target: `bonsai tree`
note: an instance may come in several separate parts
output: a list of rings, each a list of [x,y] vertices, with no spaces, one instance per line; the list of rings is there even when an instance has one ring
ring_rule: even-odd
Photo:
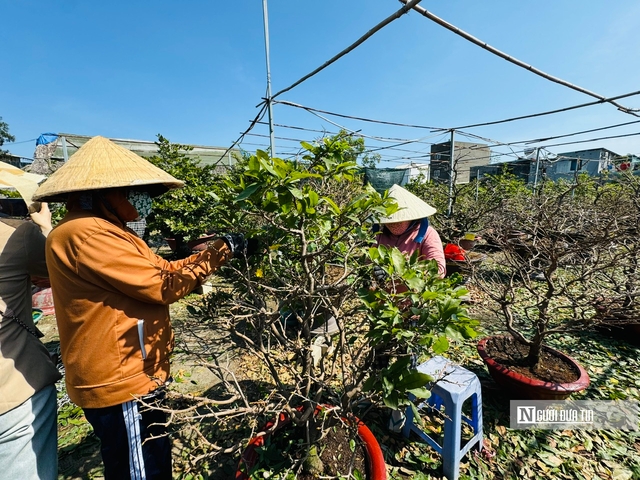
[[[411,398],[429,398],[429,391],[425,387],[431,379],[416,370],[417,363],[432,354],[440,354],[449,349],[450,339],[460,340],[476,337],[477,322],[469,317],[466,309],[462,307],[460,298],[469,292],[458,285],[461,281],[459,274],[443,279],[439,277],[437,264],[434,260],[423,262],[416,251],[408,258],[396,248],[389,248],[381,245],[368,250],[368,260],[382,268],[387,275],[387,283],[376,288],[363,288],[358,291],[365,308],[370,327],[365,337],[371,341],[373,356],[384,359],[393,358],[393,362],[383,362],[372,372],[367,370],[368,378],[363,387],[364,392],[374,392],[380,396],[386,406],[396,409],[409,405],[416,410]],[[415,418],[420,418],[419,412],[414,411]]]
[[[621,254],[619,268],[612,271],[609,280],[612,288],[608,294],[596,299],[597,318],[602,320],[606,326],[622,326],[633,325],[637,334],[640,323],[640,243],[638,239],[640,235],[640,177],[629,172],[624,172],[605,179],[607,191],[615,191],[616,215],[618,229],[617,244]]]
[[[191,252],[186,245],[189,240],[193,240],[209,232],[226,230],[227,226],[220,224],[220,217],[216,208],[218,198],[215,191],[219,183],[219,179],[215,172],[215,166],[202,164],[197,160],[191,158],[186,154],[194,148],[190,146],[172,143],[162,135],[158,135],[158,154],[149,158],[150,162],[167,172],[176,178],[185,182],[185,186],[180,189],[174,189],[154,199],[152,212],[147,219],[147,232],[158,232],[164,238],[173,238],[176,243],[176,252],[183,256]]]
[[[482,233],[488,230],[488,222],[493,212],[501,208],[505,202],[526,192],[527,188],[524,182],[505,169],[499,175],[487,175],[482,180],[474,179],[468,183],[454,185],[451,202],[452,210],[448,216],[449,188],[447,184],[440,182],[425,182],[423,178],[418,177],[410,182],[406,187],[410,191],[435,207],[438,211],[432,218],[434,225],[445,240],[454,243],[463,235],[467,233]]]
[[[307,152],[299,163],[270,157],[260,150],[243,165],[233,180],[226,180],[219,192],[220,202],[234,201],[234,215],[247,235],[259,239],[264,249],[260,255],[233,260],[224,273],[229,288],[213,292],[200,307],[213,328],[230,330],[245,354],[254,356],[272,380],[265,400],[252,405],[237,378],[215,361],[209,362],[223,379],[232,399],[240,399],[243,413],[275,415],[285,411],[293,424],[302,428],[300,460],[314,458],[315,446],[328,432],[325,415],[314,415],[320,405],[328,405],[335,422],[348,417],[358,404],[380,400],[393,409],[408,404],[410,395],[426,398],[428,376],[418,373],[411,359],[446,350],[448,338],[473,335],[472,322],[456,298],[466,292],[457,288],[458,279],[440,279],[435,264],[405,257],[398,250],[372,246],[375,237],[371,227],[376,217],[392,213],[398,207],[391,199],[362,184],[348,138],[342,135],[302,144]],[[381,266],[392,281],[405,283],[407,290],[377,287],[371,282],[373,265]],[[221,418],[227,415],[217,410],[209,418]],[[236,415],[239,406],[227,399]],[[291,468],[299,472],[304,462]]]
[[[619,284],[628,253],[624,215],[620,215],[619,204],[629,202],[628,191],[611,184],[601,185],[593,178],[581,176],[573,183],[545,182],[538,193],[521,191],[519,195],[502,204],[502,208],[494,212],[488,223],[494,234],[494,240],[501,248],[501,253],[495,262],[482,264],[475,273],[475,280],[492,301],[494,311],[504,322],[504,329],[525,351],[521,358],[513,358],[514,362],[528,367],[532,373],[547,377],[546,367],[541,360],[542,349],[548,337],[592,326],[597,321],[598,305]],[[512,234],[514,227],[524,233],[516,237]]]

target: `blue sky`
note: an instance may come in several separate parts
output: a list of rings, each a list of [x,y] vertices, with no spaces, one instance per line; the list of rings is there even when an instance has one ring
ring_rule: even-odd
[[[1,43],[0,113],[17,142],[4,146],[17,155],[32,156],[37,136],[49,131],[154,141],[158,132],[176,143],[229,147],[249,126],[266,91],[266,77],[262,1],[128,1],[92,2],[80,1],[0,0]],[[587,103],[593,99],[510,64],[412,11],[392,22],[352,52],[278,99],[333,113],[406,124],[448,128],[503,119]],[[419,5],[492,46],[554,76],[608,97],[640,90],[640,34],[640,3],[635,0],[534,2],[450,0],[424,0]],[[325,0],[321,2],[272,0],[268,2],[272,88],[274,94],[323,64],[402,6],[393,0]],[[299,140],[314,140],[322,131],[336,132],[339,126],[365,134],[365,144],[382,155],[384,167],[425,159],[431,143],[449,140],[449,135],[433,130],[393,126],[326,115],[318,116],[298,108],[276,103],[273,110],[276,138],[276,154],[287,158],[299,151]],[[640,119],[604,104],[548,116],[462,130],[455,139],[474,142],[464,134],[478,135],[498,143],[517,142],[599,128]],[[552,154],[602,146],[618,153],[640,153],[640,135],[568,145],[554,144],[640,132],[640,123],[536,144]],[[268,127],[259,123],[240,144],[247,151],[268,147]],[[523,145],[491,147],[506,160],[523,149]],[[640,95],[619,100],[626,107],[640,108]],[[415,141],[394,149],[387,147],[409,140]]]

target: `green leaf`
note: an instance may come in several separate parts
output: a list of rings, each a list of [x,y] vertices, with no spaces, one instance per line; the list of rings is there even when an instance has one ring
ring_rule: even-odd
[[[289,188],[290,193],[291,191],[292,196],[298,199],[302,199],[303,198],[303,194],[302,191],[297,188]]]
[[[425,387],[421,387],[423,388],[409,389],[408,388],[407,392],[415,396],[416,398],[421,399],[426,399],[430,398],[431,394],[430,390]]]
[[[248,162],[248,166],[250,170],[258,171],[260,167],[260,163],[257,155],[258,155],[259,150],[256,155],[257,156],[251,156]]]
[[[457,341],[463,341],[464,339],[463,335],[454,327],[456,326],[448,325],[445,329],[445,334],[447,337]]]
[[[395,271],[398,275],[403,275],[405,271],[406,259],[403,253],[395,247],[391,252],[391,257],[392,261]]]
[[[440,354],[448,350],[449,346],[449,342],[446,336],[442,335],[444,336],[439,336],[433,344],[432,349],[435,354]]]
[[[422,418],[420,412],[416,406],[413,402],[412,403],[411,401],[410,406],[413,412],[414,421],[420,426],[421,426],[422,428],[423,424]]]
[[[420,291],[424,288],[425,284],[425,283],[424,279],[417,276],[413,276],[415,277],[408,278],[404,278],[403,280],[404,282],[410,290],[415,291]]]
[[[246,188],[236,197],[235,202],[238,202],[244,200],[252,195],[259,189],[260,189],[261,185],[259,184],[254,183]]]
[[[409,390],[417,388],[423,387],[432,381],[432,376],[416,371],[414,371],[408,375],[404,376],[401,380],[396,382],[396,388],[400,389]]]
[[[309,205],[313,207],[314,207],[318,204],[319,198],[318,194],[315,191],[311,190],[308,193]]]
[[[341,211],[337,204],[330,198],[328,197],[322,197],[322,200],[328,204],[330,208],[334,215],[339,216],[341,213]]]

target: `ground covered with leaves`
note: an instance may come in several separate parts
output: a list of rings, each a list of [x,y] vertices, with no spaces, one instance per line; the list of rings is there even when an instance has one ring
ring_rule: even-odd
[[[482,452],[472,452],[464,458],[460,470],[460,479],[599,479],[628,480],[640,478],[640,432],[592,430],[513,430],[509,428],[509,400],[491,379],[476,350],[477,341],[473,340],[454,344],[446,356],[477,374],[483,387],[484,448]],[[622,399],[640,402],[640,347],[601,332],[583,332],[576,335],[566,335],[553,339],[550,344],[575,358],[585,367],[591,378],[591,384],[587,390],[571,398],[578,400],[599,400]],[[216,452],[202,448],[198,435],[176,434],[174,453],[174,477],[181,479],[234,479],[240,452],[236,449],[224,450],[224,445],[233,445],[235,440],[248,439],[266,418],[253,418],[251,423],[230,421],[225,428],[209,432],[204,424],[200,427],[210,440],[218,439],[222,450]],[[98,442],[80,409],[69,401],[65,394],[62,381],[59,386],[59,479],[103,479]],[[391,433],[386,426],[389,412],[384,409],[372,409],[363,419],[377,437],[384,452],[391,479],[442,479],[441,457],[432,449],[414,438],[407,440],[399,434]],[[203,367],[182,357],[174,369],[178,382],[174,386],[177,391],[200,394],[215,390],[215,382],[202,371]],[[241,381],[254,385],[252,397],[258,400],[268,395],[269,385],[264,383],[264,366],[249,358],[239,358],[229,365],[235,365]],[[481,320],[482,335],[500,332],[500,323],[489,315],[481,295],[472,289],[471,313]],[[188,334],[180,329],[190,314],[186,306],[197,299],[190,297],[172,306],[177,337]],[[57,345],[54,317],[44,317],[41,327],[48,347],[54,351]],[[436,435],[441,427],[435,423],[429,427]]]

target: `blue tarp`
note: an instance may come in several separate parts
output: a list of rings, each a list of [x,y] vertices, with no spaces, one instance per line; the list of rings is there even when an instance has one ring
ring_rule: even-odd
[[[53,133],[45,133],[40,135],[36,141],[36,146],[41,145],[45,145],[50,143],[58,139],[58,135]]]

